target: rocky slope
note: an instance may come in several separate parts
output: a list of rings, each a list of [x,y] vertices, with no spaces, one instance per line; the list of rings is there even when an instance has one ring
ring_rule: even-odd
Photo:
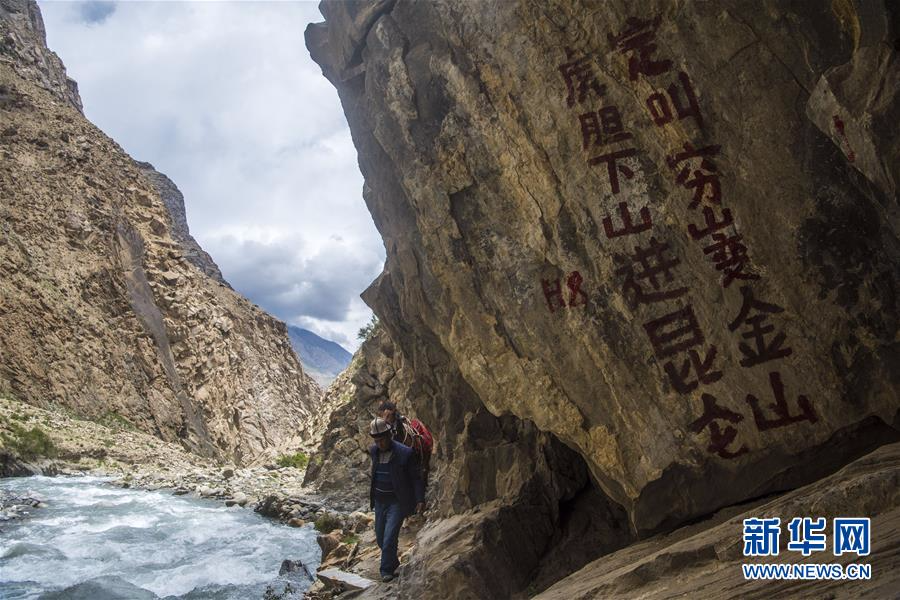
[[[45,46],[40,15],[34,2],[3,0],[0,4],[0,107],[2,168],[0,179],[0,389],[41,407],[65,407],[92,419],[115,413],[167,441],[176,441],[201,454],[239,462],[260,460],[281,446],[296,446],[313,438],[320,426],[315,409],[322,390],[304,373],[289,344],[285,326],[226,286],[212,260],[189,238],[179,194],[172,183],[143,163],[135,163],[121,148],[84,118],[73,86],[68,85],[61,63]]]
[[[65,68],[60,58],[46,46],[46,33],[40,11],[36,3],[28,0],[4,0],[0,5],[0,60],[25,79],[33,82],[42,87],[59,100],[70,105],[81,112],[82,106],[77,84],[74,80],[67,76]]]
[[[322,2],[323,23],[307,28],[306,45],[340,95],[366,181],[364,197],[388,249],[384,274],[363,294],[390,336],[405,384],[396,390],[439,435],[438,483],[432,493],[438,518],[403,593],[488,598],[540,589],[585,561],[730,505],[813,482],[899,435],[900,350],[897,303],[900,214],[896,192],[900,147],[891,132],[900,117],[897,8],[888,3],[823,2],[817,7],[754,2],[698,3],[479,2],[379,0],[365,3]],[[577,557],[566,558],[564,536],[590,541]]]
[[[220,270],[209,254],[204,251],[190,233],[187,222],[183,195],[172,180],[165,175],[159,172],[149,163],[136,161],[135,163],[141,170],[145,176],[154,186],[164,203],[171,222],[171,234],[181,247],[184,258],[193,264],[211,278],[226,286],[231,287],[224,279]]]

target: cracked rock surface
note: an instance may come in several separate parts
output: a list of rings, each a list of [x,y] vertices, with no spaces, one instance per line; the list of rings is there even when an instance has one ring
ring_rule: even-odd
[[[364,294],[389,335],[408,382],[396,398],[437,431],[439,480],[432,491],[437,522],[424,530],[406,591],[454,589],[458,597],[501,597],[542,586],[540,575],[567,520],[603,505],[607,524],[621,525],[633,536],[645,537],[726,507],[814,482],[898,436],[900,352],[897,300],[900,247],[896,178],[898,173],[896,7],[884,2],[759,3],[581,2],[412,2],[390,0],[364,3],[322,2],[324,21],[306,29],[306,46],[340,94],[366,182],[363,195],[388,250],[384,272]],[[622,533],[596,556],[632,541]],[[560,561],[557,576],[578,561]]]

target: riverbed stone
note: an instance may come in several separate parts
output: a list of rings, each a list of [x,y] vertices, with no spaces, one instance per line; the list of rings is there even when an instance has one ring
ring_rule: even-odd
[[[337,569],[326,569],[317,573],[317,577],[325,584],[326,588],[342,588],[345,590],[364,590],[374,585],[373,581],[365,578],[358,575]]]

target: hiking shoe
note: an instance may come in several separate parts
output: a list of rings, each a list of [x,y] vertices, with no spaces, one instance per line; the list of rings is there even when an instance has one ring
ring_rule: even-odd
[[[390,574],[385,574],[381,576],[381,580],[384,582],[389,582],[393,580],[394,579],[394,575]]]

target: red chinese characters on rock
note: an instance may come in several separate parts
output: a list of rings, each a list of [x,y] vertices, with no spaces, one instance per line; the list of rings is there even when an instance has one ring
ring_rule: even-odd
[[[712,344],[704,349],[705,338],[693,311],[693,307],[689,304],[643,325],[658,358],[671,358],[664,365],[664,369],[674,389],[680,394],[686,394],[698,388],[700,384],[709,385],[721,379],[723,373],[715,369],[714,364],[718,349]]]
[[[693,118],[699,129],[703,130],[703,119],[694,89],[688,74],[682,71],[678,75],[678,81],[671,84],[666,88],[667,95],[660,91],[651,94],[646,100],[646,104],[653,122],[658,128],[679,120]]]
[[[649,246],[645,247],[636,246],[634,254],[627,257],[625,265],[618,268],[616,273],[624,277],[623,293],[632,309],[641,304],[647,304],[679,298],[685,295],[688,291],[687,287],[670,287],[663,290],[663,283],[674,281],[673,268],[679,264],[680,260],[669,254],[669,244],[658,241],[655,237],[651,237]]]
[[[707,345],[691,304],[685,304],[689,289],[676,283],[674,273],[680,261],[672,255],[669,244],[651,236],[648,244],[634,246],[634,252],[619,260],[617,275],[622,279],[622,292],[631,308],[666,302],[682,302],[680,306],[643,324],[658,359],[666,359],[665,370],[676,392],[686,394],[722,378],[722,372],[715,368],[717,347]],[[721,286],[728,289],[735,280],[746,282],[761,279],[752,265],[747,246],[730,209],[723,207],[723,189],[718,161],[721,147],[714,143],[696,144],[689,140],[665,159],[677,185],[691,193],[688,208],[699,211],[703,220],[687,224],[688,232],[720,275]],[[658,53],[657,37],[662,21],[658,16],[647,19],[629,17],[621,31],[607,36],[611,47],[627,58],[629,79],[635,83],[642,75],[653,91],[643,100],[652,123],[659,128],[691,120],[702,133],[705,124],[694,83],[686,70],[673,70],[673,62]],[[755,297],[751,286],[741,285],[742,307],[728,329],[741,335],[738,347],[742,356],[740,363],[746,369],[787,357],[793,352],[786,342],[786,335],[771,322],[785,309]],[[746,416],[722,404],[710,393],[702,393],[702,415],[688,426],[693,433],[709,432],[708,451],[728,460],[748,453],[748,447],[738,441],[738,426]],[[774,402],[766,404],[750,393],[745,397],[759,432],[804,422],[814,423],[819,420],[808,397],[799,394],[795,410],[787,398],[779,371],[773,370],[768,374]],[[637,234],[651,229],[650,211],[646,206],[634,214],[624,202],[618,204],[618,215],[603,219],[604,232],[609,239]],[[606,163],[614,193],[618,191],[618,175],[631,176],[619,168],[620,160],[628,156],[612,153],[592,158],[592,164]],[[601,126],[598,117],[585,120],[582,131],[585,148],[598,144]],[[843,123],[835,116],[835,130],[843,137]]]
[[[704,429],[709,429],[710,440],[707,451],[718,455],[723,458],[732,459],[748,452],[747,446],[743,445],[733,450],[727,448],[735,441],[738,432],[732,425],[739,423],[745,418],[741,414],[718,405],[716,398],[709,394],[702,394],[703,412],[701,416],[689,425],[689,430],[697,434],[701,433]],[[722,427],[719,422],[729,423]]]
[[[718,155],[720,146],[708,146],[697,149],[690,143],[685,143],[682,151],[667,157],[666,161],[670,169],[677,172],[675,182],[693,192],[693,198],[688,208],[696,208],[702,200],[712,204],[721,204],[721,187],[716,165],[710,157]]]
[[[742,332],[742,338],[753,341],[755,348],[744,342],[740,342],[738,346],[744,357],[739,363],[744,367],[751,367],[766,362],[786,357],[792,354],[792,349],[784,346],[786,335],[782,330],[772,336],[775,331],[775,326],[767,322],[772,315],[782,313],[784,309],[776,305],[764,302],[755,298],[752,288],[748,285],[741,287],[742,299],[742,305],[739,314],[729,325],[729,329],[733,332],[743,326],[747,326]]]
[[[704,342],[704,337],[691,305],[687,305],[661,317],[648,322],[643,325],[654,349],[656,356],[660,358],[665,358],[699,345]]]
[[[606,164],[611,190],[613,194],[618,194],[621,189],[619,181],[620,172],[625,178],[629,180],[633,178],[634,172],[628,165],[620,163],[621,160],[637,155],[637,150],[632,148],[608,153],[591,158],[588,162],[589,165],[594,166],[601,164]]]
[[[633,138],[632,134],[625,130],[620,112],[616,106],[606,106],[597,111],[590,112],[579,115],[584,150],[623,141]]]
[[[630,211],[626,202],[620,202],[618,206],[622,227],[616,228],[613,223],[612,217],[608,215],[605,216],[602,222],[606,236],[610,239],[627,235],[632,235],[649,230],[652,226],[652,222],[649,207],[645,206],[639,210],[640,223],[634,223],[634,217]]]
[[[609,148],[610,145],[630,140],[633,136],[625,127],[619,107],[613,105],[606,105],[578,113],[578,120],[584,151],[589,152],[588,165],[595,166],[605,164],[612,193],[616,194],[621,191],[620,175],[626,179],[634,178],[634,170],[622,160],[638,155],[635,148]],[[566,51],[566,61],[557,66],[566,87],[566,103],[569,108],[586,104],[591,100],[598,101],[605,95],[606,87],[599,82],[590,59],[567,47]],[[599,149],[601,154],[595,154]]]
[[[628,57],[628,68],[631,81],[636,81],[639,75],[654,76],[670,71],[673,62],[667,59],[655,60],[653,55],[657,52],[656,33],[661,23],[661,17],[657,16],[653,19],[645,20],[630,16],[626,21],[624,30],[615,35],[609,34],[608,39],[610,46]]]
[[[584,150],[588,150],[631,139],[633,135],[626,131],[623,124],[621,114],[616,106],[606,106],[595,112],[585,113],[579,116]],[[623,175],[627,179],[631,180],[635,172],[627,165],[619,161],[637,155],[638,151],[634,148],[626,148],[591,157],[587,163],[592,166],[605,164],[612,192],[616,194],[620,192],[619,174]]]
[[[751,407],[758,430],[763,431],[775,428],[784,427],[802,421],[817,422],[818,418],[807,396],[799,394],[797,402],[800,412],[795,414],[790,413],[780,372],[769,372],[769,379],[775,401],[767,406],[768,410],[774,414],[774,418],[768,418],[760,405],[760,400],[752,394],[747,395],[746,401]]]
[[[559,309],[572,308],[585,305],[587,302],[587,296],[581,288],[584,280],[579,271],[573,271],[566,277],[566,284],[569,298],[567,303],[559,278],[554,280],[541,279],[543,293],[549,310],[552,313]]]
[[[850,144],[845,132],[845,126],[844,122],[839,115],[833,115],[833,123],[836,131],[841,140],[840,145],[841,149],[844,150],[846,156],[849,162],[855,162],[855,154]]]
[[[689,208],[697,208],[701,201],[714,206],[704,206],[702,212],[706,226],[699,226],[692,223],[687,226],[692,239],[699,241],[709,236],[712,240],[703,247],[704,254],[711,258],[715,269],[722,273],[721,285],[727,289],[735,279],[747,280],[758,279],[758,275],[749,271],[750,261],[747,248],[743,241],[743,236],[737,232],[730,209],[719,209],[722,197],[721,187],[717,168],[711,157],[717,155],[720,150],[720,146],[709,146],[697,149],[689,143],[685,143],[682,151],[667,158],[667,163],[672,170],[677,170],[676,183],[694,192]],[[731,227],[731,233],[722,230]]]
[[[688,305],[673,312],[651,320],[643,325],[658,358],[667,360],[663,367],[674,389],[680,394],[686,394],[704,384],[710,384],[721,378],[722,374],[713,367],[717,352],[715,345],[703,350],[704,336],[694,315],[692,306]],[[636,245],[632,254],[617,256],[618,267],[615,272],[622,282],[622,293],[631,308],[682,299],[689,293],[688,287],[676,283],[675,269],[681,262],[672,252],[669,243],[652,236],[646,245]],[[604,231],[610,239],[642,233],[653,228],[649,207],[642,207],[636,217],[625,202],[620,202],[617,207],[622,226],[613,223],[613,217],[607,214],[603,220]]]
[[[599,83],[589,57],[576,58],[577,53],[569,47],[565,49],[567,61],[559,65],[558,68],[564,80],[568,92],[566,100],[568,108],[574,107],[576,103],[581,104],[585,102],[591,94],[599,98],[605,94],[605,86]]]

